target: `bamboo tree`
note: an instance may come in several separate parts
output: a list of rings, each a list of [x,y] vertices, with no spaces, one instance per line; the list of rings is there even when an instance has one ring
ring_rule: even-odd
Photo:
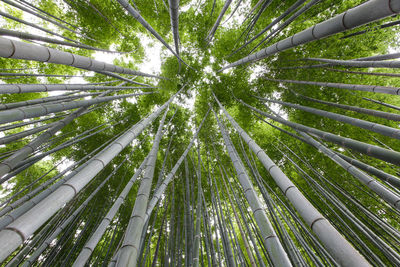
[[[153,260],[151,266],[153,267],[155,266],[158,255],[161,239],[163,229],[167,213],[166,211],[168,207],[169,202],[167,202],[167,205],[165,209],[164,214],[159,231],[156,247],[153,257]]]
[[[17,8],[23,11],[33,15],[51,23],[59,27],[74,33],[80,35],[84,36],[83,35],[76,31],[60,23],[55,20],[42,15],[29,9],[13,1],[7,0],[2,1]]]
[[[236,154],[236,152],[223,126],[215,114],[217,120],[227,148],[233,164],[234,164],[236,171],[238,175],[239,181],[242,186],[245,193],[246,198],[248,201],[253,213],[262,234],[263,241],[266,245],[268,249],[268,253],[272,260],[275,265],[280,266],[292,266],[286,254],[269,221],[258,197],[245,170],[241,161]]]
[[[88,104],[92,103],[105,102],[109,100],[116,99],[120,98],[117,96],[112,96],[110,97],[101,97],[90,100],[85,100],[81,101],[81,108],[67,117],[54,124],[50,129],[32,141],[27,145],[17,151],[7,159],[0,163],[0,177],[14,169],[19,162],[24,159],[42,144],[48,140],[50,136],[54,134],[84,112],[88,108]],[[66,103],[64,104],[53,104],[53,108],[65,109],[69,107],[74,108],[80,107],[74,103]],[[16,110],[22,112],[23,116],[30,116],[29,109],[34,113],[41,110],[34,107],[23,109],[21,108]],[[18,116],[18,112],[13,112],[15,110],[13,110],[7,111],[0,112],[0,121],[2,117],[6,119],[10,115],[3,116],[1,115],[8,112],[17,116]],[[51,111],[51,106],[46,107],[41,105],[41,108],[44,113]],[[126,95],[122,98],[129,97],[129,95]],[[109,92],[103,93],[105,94]]]
[[[361,35],[371,31],[375,31],[379,29],[382,29],[398,25],[400,24],[400,21],[399,20],[391,22],[372,28],[373,29],[370,29],[360,31],[350,34],[346,35],[340,38],[343,39],[349,38],[351,37]]]
[[[354,224],[364,235],[387,256],[394,263],[399,261],[399,258],[395,251],[389,247],[383,240],[372,231],[345,206],[333,193],[329,192],[328,187],[323,187],[316,183],[313,178],[309,176],[306,172],[284,153],[281,150],[281,153],[293,163],[297,169],[298,169],[305,175],[302,175],[304,178],[311,182],[312,185],[326,197],[337,209],[341,211],[343,215],[337,215],[338,218],[344,217],[348,218],[350,222]],[[381,265],[383,264],[380,260],[364,243],[356,234],[354,234],[360,245],[365,248],[366,252],[370,255]],[[348,231],[350,229],[347,223],[342,220],[342,224],[347,225]],[[322,176],[319,172],[314,172],[318,176]],[[292,150],[288,149],[294,154],[295,154]],[[335,213],[337,212],[331,210]]]
[[[53,126],[56,123],[51,123],[49,124],[43,125],[35,128],[20,132],[13,134],[8,135],[4,137],[0,138],[0,145],[7,144],[23,138],[27,136],[34,135],[32,134],[38,133]]]
[[[292,92],[296,94],[296,96],[300,96],[300,97],[310,101],[327,105],[340,108],[342,109],[354,111],[358,113],[368,114],[369,115],[395,121],[400,121],[400,114],[398,114],[387,112],[370,109],[347,105],[326,101],[321,100],[309,97],[294,92]]]
[[[0,123],[4,123],[17,121],[47,115],[53,113],[59,112],[82,107],[89,106],[95,104],[106,102],[118,99],[121,99],[153,93],[154,92],[144,92],[142,93],[135,93],[131,94],[119,95],[104,97],[98,97],[93,99],[87,100],[69,101],[58,104],[53,104],[51,103],[35,105],[31,107],[22,107],[4,111],[0,111]]]
[[[86,57],[54,49],[9,39],[0,36],[0,57],[17,59],[21,59],[65,65],[87,70],[96,71],[108,71],[118,73],[129,74],[153,78],[164,79],[156,75],[152,75],[110,64],[99,61]]]
[[[364,91],[377,93],[381,93],[398,95],[399,93],[400,88],[396,87],[382,86],[369,85],[351,84],[338,83],[324,82],[307,81],[295,80],[288,80],[274,79],[264,78],[267,80],[278,82],[288,83],[303,84],[319,86],[337,88],[351,90]]]
[[[35,99],[24,101],[9,103],[4,104],[0,104],[0,110],[12,109],[24,106],[34,105],[43,103],[52,102],[63,100],[72,100],[82,98],[89,96],[94,96],[99,94],[101,93],[84,93],[86,94],[72,95],[67,95],[53,96]]]
[[[222,211],[221,203],[218,186],[216,182],[215,176],[212,168],[210,177],[209,175],[209,180],[210,186],[212,191],[211,196],[212,203],[214,207],[216,217],[219,227],[221,233],[222,243],[226,260],[229,266],[238,266],[234,260],[234,255],[232,251],[231,238],[229,238],[227,231],[227,227],[225,217]]]
[[[98,153],[93,161],[92,161],[78,173],[71,177],[68,182],[64,184],[12,223],[0,232],[0,261],[2,261],[10,254],[31,234],[38,228],[60,208],[69,201],[99,172],[135,138],[168,106],[175,96],[174,95],[163,105],[150,115],[127,131],[112,143],[110,147]],[[42,216],[37,216],[39,211]]]
[[[337,65],[350,67],[365,68],[400,68],[400,62],[398,61],[375,61],[369,60],[370,61],[341,60],[330,59],[320,58],[307,58],[303,60],[314,61],[323,62],[328,63],[335,66]]]
[[[176,54],[179,56],[179,44],[180,40],[179,35],[179,0],[168,0],[169,6],[170,18],[173,35],[175,47]]]
[[[66,181],[82,169],[89,164],[90,160],[85,163],[83,162],[92,156],[101,149],[109,144],[113,139],[111,139],[91,152],[86,155],[81,159],[75,163],[65,169],[55,176],[39,186],[21,198],[12,203],[0,211],[0,216],[6,215],[0,219],[0,229],[4,229],[4,227],[8,225],[31,208],[54,191]],[[51,184],[61,177],[69,171],[72,172],[52,185]],[[44,190],[42,190],[50,185],[51,186]],[[77,167],[81,162],[83,164]],[[9,212],[10,214],[4,215]]]
[[[361,265],[365,264],[368,265],[365,260],[322,215],[312,205],[301,193],[290,180],[268,156],[233,119],[216,98],[215,98],[220,107],[231,123],[241,136],[243,139],[257,156],[263,165],[268,171],[281,190],[289,199],[292,204],[307,223],[307,224],[319,238],[326,248],[339,263],[345,265]]]
[[[265,0],[267,1],[263,1],[262,5],[256,15],[254,15],[246,29],[242,33],[240,37],[239,37],[237,41],[244,36],[244,35],[247,31],[246,37],[245,35],[245,40],[248,40],[250,34],[254,28],[257,22],[260,18],[263,13],[272,2],[272,0]]]
[[[270,29],[274,26],[281,21],[305,2],[307,1],[305,0],[298,0],[286,10],[278,17],[275,19],[262,30],[248,41],[233,53],[236,53],[247,46],[255,40],[261,36]],[[266,40],[269,36],[268,37],[262,40],[256,47],[257,47]]]
[[[373,56],[357,58],[356,59],[352,59],[352,61],[380,61],[384,60],[395,59],[400,57],[400,53],[392,53],[388,54],[378,55]],[[334,64],[328,63],[324,63],[322,64],[310,65],[304,66],[286,67],[282,67],[278,69],[299,69],[318,68],[326,68],[332,66],[334,66]],[[299,59],[302,60],[307,60],[305,59]]]
[[[72,145],[82,141],[108,129],[122,123],[124,121],[119,121],[115,123],[105,127],[96,131],[93,131],[100,127],[106,125],[107,123],[102,124],[86,131],[81,134],[80,134],[73,139],[63,143],[47,151],[34,156],[32,156],[29,158],[24,160],[17,164],[16,168],[23,166],[32,162],[36,162],[53,153],[59,151]]]
[[[99,225],[89,240],[85,244],[83,248],[72,266],[84,266],[89,259],[96,246],[102,237],[107,228],[123,203],[130,190],[137,179],[142,172],[146,165],[148,157],[146,157],[127,184],[121,193]]]
[[[311,137],[307,133],[297,130],[302,137],[307,141],[307,143],[315,147],[319,151],[327,156],[357,179],[368,187],[377,194],[383,199],[397,209],[400,210],[400,196],[383,186],[370,176],[362,171],[355,167],[351,164],[340,157],[330,149],[322,144]]]
[[[210,43],[212,40],[214,36],[216,31],[220,24],[224,15],[229,7],[232,1],[233,0],[226,0],[222,9],[216,21],[209,32],[206,38],[205,38],[208,43]]]
[[[237,100],[241,103],[260,114],[266,117],[283,124],[289,126],[294,129],[315,135],[322,139],[339,145],[343,147],[349,148],[367,155],[398,165],[400,165],[400,153],[365,143],[348,138],[343,137],[339,136],[300,124],[285,120],[281,118],[271,115],[253,107],[247,104],[240,100]]]
[[[249,225],[247,223],[246,218],[235,191],[232,186],[231,183],[228,183],[229,187],[232,192],[235,202],[239,210],[239,212],[243,221],[243,223],[249,236],[249,238],[254,249],[257,257],[258,263],[258,265],[264,267],[265,265],[260,253],[253,235],[253,233],[250,229]]]
[[[397,139],[400,139],[400,130],[390,127],[382,125],[377,123],[373,123],[368,121],[355,118],[331,112],[326,111],[291,103],[276,100],[266,99],[262,99],[267,102],[276,103],[285,106],[291,107],[296,109],[305,111],[314,114],[336,120],[342,122],[346,123],[384,135]]]
[[[185,211],[184,215],[185,233],[185,266],[191,266],[192,264],[192,255],[191,257],[193,246],[193,237],[191,225],[191,214],[190,209],[191,211],[190,198],[189,177],[190,176],[187,158],[185,156],[185,182],[184,186],[185,196]]]
[[[140,185],[127,229],[125,233],[124,241],[122,246],[120,249],[120,253],[116,263],[117,266],[137,266],[137,258],[139,250],[140,238],[146,221],[143,219],[147,208],[150,191],[153,178],[158,151],[160,141],[161,141],[164,123],[168,110],[168,106],[161,120],[157,133],[154,139],[152,148],[148,155],[143,177]]]
[[[0,131],[5,131],[13,129],[22,127],[28,125],[39,123],[45,121],[64,117],[70,114],[61,113],[60,115],[53,116],[49,116],[49,117],[37,120],[29,120],[26,122],[11,124],[0,127]],[[87,111],[90,112],[91,108]]]
[[[369,72],[353,71],[345,70],[330,68],[324,68],[329,71],[345,73],[350,74],[355,74],[366,75],[377,76],[394,77],[400,77],[400,74],[398,73],[391,73],[373,72]]]
[[[90,50],[105,52],[110,53],[121,53],[121,52],[106,50],[79,43],[73,43],[42,36],[23,32],[4,29],[0,29],[0,36],[6,36],[15,37],[26,40],[42,41],[43,42],[62,45],[65,46],[73,47]]]
[[[188,66],[180,57],[168,44],[150,25],[140,14],[137,10],[132,7],[127,0],[117,0],[122,7],[132,16],[147,30],[157,39],[170,51],[171,51],[174,56],[181,62]]]
[[[47,16],[45,17],[50,17],[54,18],[54,19],[72,27],[73,28],[78,29],[79,27],[68,22],[57,17],[57,16],[50,14],[52,13],[47,12],[44,10],[24,0],[19,0],[19,2],[24,4],[25,6],[29,6],[30,8],[31,9],[36,10],[45,15]],[[93,39],[92,39],[90,40],[97,41]]]
[[[0,11],[0,15],[7,18],[20,23],[23,24],[27,25],[34,28],[47,33],[61,38],[72,42],[74,43],[81,44],[77,41],[59,34],[49,30],[37,25],[11,15],[4,12]]]
[[[380,101],[369,98],[363,97],[362,99],[375,103],[391,108],[396,110],[400,110],[400,107],[393,105]]]
[[[339,156],[351,164],[355,166],[360,169],[370,173],[383,180],[389,183],[393,186],[399,189],[400,189],[400,178],[382,171],[376,168],[357,160],[353,158],[351,158],[340,153],[335,153]]]
[[[205,120],[208,116],[209,110],[208,111],[197,129],[192,139],[181,156],[166,177],[162,183],[156,190],[153,195],[148,205],[145,217],[145,220],[147,220],[151,214],[155,206],[160,199],[167,187],[174,177],[178,169],[186,157],[189,151],[193,145],[195,140],[197,137]]]
[[[340,32],[355,28],[368,23],[396,14],[400,12],[400,6],[393,1],[388,2],[384,0],[370,0],[366,2],[323,22],[317,24],[291,36],[257,52],[225,66],[219,72],[223,71],[223,70],[254,61],[260,60],[269,56],[294,47],[317,40],[321,39]],[[374,13],[370,12],[374,9]]]
[[[252,52],[254,51],[267,40],[271,37],[274,37],[275,34],[275,36],[285,28],[297,18],[301,15],[307,11],[312,7],[320,2],[322,0],[313,0],[309,2],[297,11],[283,23],[277,27],[277,28],[272,31],[260,42],[250,51]]]
[[[235,208],[233,204],[233,201],[231,195],[229,191],[226,183],[225,180],[227,177],[222,174],[221,166],[220,165],[221,177],[226,190],[229,200],[230,204],[232,208],[233,213],[237,224],[242,238],[243,243],[247,253],[247,257],[249,258],[250,265],[254,267],[256,266],[255,260],[254,258],[248,242],[247,243],[247,238],[243,229],[239,218]]]
[[[124,157],[126,158],[103,180],[103,181],[89,196],[63,223],[54,230],[52,234],[48,237],[46,239],[41,245],[25,262],[22,266],[26,267],[32,265],[38,258],[51,242],[54,239],[73,221],[76,217],[89,203],[98,192],[115,174],[120,167],[127,161],[128,157]]]
[[[128,37],[124,36],[112,22],[93,4],[89,1],[84,1],[98,14],[111,26],[122,36],[125,38],[127,38]]]
[[[201,162],[200,149],[198,146],[198,161],[197,176],[198,180],[197,187],[198,192],[197,193],[197,197],[196,218],[196,226],[194,238],[193,255],[193,267],[198,267],[199,265],[199,250],[201,249],[200,244],[201,221],[201,216],[202,212],[201,211],[202,207],[201,202],[202,202],[201,191],[202,193],[201,184]],[[198,144],[200,144],[199,140],[198,139]]]

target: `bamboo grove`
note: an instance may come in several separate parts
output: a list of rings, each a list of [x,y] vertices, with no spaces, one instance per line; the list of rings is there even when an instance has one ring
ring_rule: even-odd
[[[106,0],[1,0],[0,7],[0,259],[2,266],[376,266],[400,266],[400,69],[399,0],[294,0],[288,1],[266,0]]]

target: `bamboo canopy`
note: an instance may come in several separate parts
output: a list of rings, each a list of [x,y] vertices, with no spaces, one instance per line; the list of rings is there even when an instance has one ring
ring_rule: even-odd
[[[399,26],[400,0],[333,0],[255,1],[119,0],[115,2],[102,0],[49,1],[4,0],[0,5],[0,179],[0,266],[112,266],[124,267],[189,266],[262,266],[400,266],[400,139]]]

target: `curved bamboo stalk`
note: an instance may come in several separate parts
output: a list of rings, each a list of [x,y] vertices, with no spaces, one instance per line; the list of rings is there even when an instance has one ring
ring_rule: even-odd
[[[378,29],[382,29],[398,25],[400,24],[400,20],[398,20],[396,21],[390,22],[373,28],[371,29],[364,30],[360,31],[350,34],[346,35],[342,37],[341,38],[341,39],[345,39],[351,37],[356,36],[372,31],[377,31]]]
[[[345,73],[350,74],[356,74],[365,75],[378,76],[395,77],[400,77],[400,73],[389,73],[375,72],[371,72],[353,71],[345,70],[330,68],[324,68],[329,71]]]
[[[27,21],[21,19],[6,13],[0,11],[0,16],[2,16],[20,23],[23,24],[27,25],[34,28],[47,33],[51,35],[57,36],[63,39],[70,41],[74,43],[81,44],[77,41],[59,34],[52,31],[46,29],[33,23],[31,23]]]
[[[397,139],[400,139],[400,130],[390,127],[376,123],[373,123],[368,121],[355,118],[335,113],[304,106],[296,104],[286,102],[282,101],[267,99],[263,98],[262,100],[273,103],[276,103],[285,106],[291,107],[296,109],[301,110],[314,114],[332,119],[352,125],[378,133],[384,135]]]
[[[37,123],[42,122],[48,120],[65,117],[66,116],[70,114],[60,114],[62,115],[53,116],[37,120],[32,120],[25,122],[13,124],[7,125],[0,127],[0,131],[5,131],[21,127],[28,125]]]
[[[37,117],[43,116],[49,114],[68,110],[105,102],[112,101],[117,99],[121,99],[153,93],[154,92],[144,92],[142,93],[137,93],[111,96],[94,98],[95,99],[72,101],[65,102],[58,104],[41,104],[35,105],[31,107],[22,107],[14,109],[4,111],[0,111],[0,124],[22,120]]]
[[[349,148],[367,155],[398,165],[400,165],[400,153],[365,143],[348,138],[343,137],[339,136],[326,132],[300,124],[285,120],[269,114],[264,112],[249,105],[240,100],[237,100],[251,109],[264,116],[273,120],[291,127],[291,128],[308,133],[312,135],[315,135],[322,139],[339,145],[343,147]]]
[[[44,103],[62,100],[72,100],[81,98],[100,94],[101,93],[88,93],[84,94],[68,96],[67,95],[53,96],[35,99],[23,101],[10,103],[0,104],[0,111],[3,110],[12,109],[24,106],[34,105]]]
[[[298,96],[310,101],[327,105],[340,108],[342,109],[354,111],[358,113],[361,113],[369,115],[386,119],[396,121],[400,121],[400,114],[398,114],[387,112],[370,109],[347,105],[326,101],[321,100],[309,97],[293,92],[294,93]]]
[[[230,5],[232,1],[233,0],[226,0],[222,9],[216,21],[208,34],[206,38],[205,38],[208,43],[211,42],[214,36],[217,29],[221,22],[223,17]]]
[[[320,2],[322,0],[313,0],[309,2],[297,11],[283,23],[280,25],[275,29],[268,34],[268,36],[267,36],[252,49],[250,53],[254,51],[255,50],[267,40],[272,36],[275,35],[275,36],[285,28],[291,23],[298,17],[307,11],[312,7]]]
[[[334,17],[293,35],[268,47],[232,63],[222,68],[217,72],[240,65],[260,60],[269,56],[294,47],[317,40],[321,39],[340,32],[355,28],[362,25],[396,14],[400,12],[400,4],[394,0],[369,0],[369,1],[350,9]],[[372,9],[375,12],[371,12]]]
[[[313,61],[328,63],[335,66],[337,65],[350,67],[363,68],[400,68],[400,61],[381,61],[371,60],[367,61],[353,60],[337,60],[333,59],[317,58],[306,58],[302,60]]]
[[[0,145],[4,145],[23,138],[45,130],[53,126],[54,126],[55,123],[51,123],[49,124],[48,124],[37,127],[27,130],[13,134],[8,135],[4,137],[0,138]]]
[[[371,85],[348,84],[341,83],[321,82],[309,81],[295,80],[273,79],[268,78],[264,77],[264,79],[271,81],[288,83],[303,84],[319,86],[337,88],[350,90],[365,91],[379,93],[391,94],[398,95],[400,94],[400,88],[398,87],[381,86]]]
[[[359,168],[376,176],[389,183],[395,187],[399,189],[400,189],[400,178],[397,177],[393,175],[389,174],[374,167],[357,160],[336,152],[336,154],[351,164]]]
[[[17,31],[10,30],[6,29],[0,29],[0,36],[7,36],[16,37],[21,39],[30,40],[40,41],[48,43],[57,44],[65,46],[73,47],[90,50],[99,51],[110,53],[120,53],[122,52],[108,50],[94,47],[87,45],[79,43],[72,43],[43,36]]]
[[[295,10],[305,2],[308,0],[297,0],[295,3],[286,10],[278,17],[275,19],[262,30],[248,41],[236,50],[233,54],[237,53],[238,52],[247,46],[255,40],[261,36],[270,29],[282,20],[292,12]],[[270,35],[268,35],[268,37],[262,40],[254,49],[255,49],[265,41]],[[318,1],[320,0],[316,0]]]
[[[0,94],[5,94],[28,93],[40,92],[59,91],[78,91],[101,90],[112,90],[110,91],[123,90],[155,88],[153,87],[139,87],[117,86],[95,86],[95,84],[0,84]]]
[[[4,229],[0,231],[0,262],[6,258],[29,236],[34,232],[67,202],[68,202],[99,172],[135,138],[167,107],[176,95],[175,94],[164,104],[142,121],[132,127],[112,143],[112,145],[95,156],[94,160],[68,180],[68,182],[64,184],[12,223]],[[36,216],[39,212],[42,216]]]
[[[169,50],[170,50],[175,57],[180,61],[183,63],[188,66],[180,57],[168,44],[151,26],[140,14],[137,10],[132,7],[127,0],[117,0],[124,9],[128,11],[128,13],[134,17],[139,23],[155,37]]]
[[[275,232],[256,193],[252,184],[244,168],[242,161],[237,155],[237,153],[224,127],[218,118],[216,113],[214,112],[216,118],[222,135],[230,157],[236,170],[239,181],[244,191],[247,200],[252,210],[253,215],[255,218],[262,235],[262,240],[266,245],[270,258],[275,266],[292,266],[292,265]]]
[[[120,252],[115,266],[131,266],[135,267],[137,264],[137,259],[139,251],[140,239],[146,221],[143,219],[147,208],[150,191],[153,179],[157,156],[160,142],[161,142],[163,129],[165,120],[169,107],[167,107],[159,125],[158,130],[154,139],[152,148],[148,155],[146,162],[146,166],[144,170],[144,174],[136,196],[135,203],[132,212],[125,234],[122,246],[119,250]]]
[[[179,40],[180,42],[179,33],[179,0],[169,0],[169,4],[170,18],[171,24],[174,40],[176,54],[179,55]]]
[[[21,10],[31,14],[42,19],[51,23],[59,27],[74,33],[80,35],[84,36],[83,35],[76,31],[54,20],[42,15],[27,8],[19,4],[14,1],[6,0],[4,0],[2,1],[17,8]]]
[[[369,98],[363,97],[363,99],[368,101],[382,105],[393,109],[400,110],[400,107],[393,105],[380,101]]]
[[[144,73],[130,69],[99,61],[86,57],[63,51],[27,43],[0,37],[0,57],[17,59],[21,59],[65,65],[87,70],[96,71],[108,71],[118,73],[135,75],[153,78],[163,79],[163,77]]]

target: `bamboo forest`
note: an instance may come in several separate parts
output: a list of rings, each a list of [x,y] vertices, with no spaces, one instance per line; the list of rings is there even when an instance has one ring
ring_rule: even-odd
[[[0,266],[151,266],[350,266],[400,266],[400,0],[41,0],[0,0]]]

